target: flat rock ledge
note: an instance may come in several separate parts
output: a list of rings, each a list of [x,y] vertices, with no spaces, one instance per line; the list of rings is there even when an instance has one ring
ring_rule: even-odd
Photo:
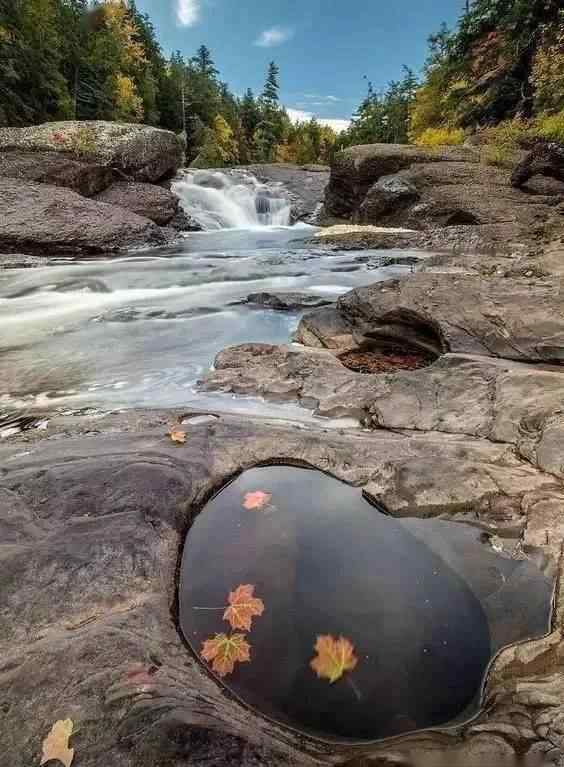
[[[176,573],[183,540],[193,514],[228,477],[259,463],[289,459],[321,469],[367,492],[394,513],[470,520],[488,529],[513,556],[532,555],[562,583],[559,560],[564,532],[561,512],[564,496],[562,481],[523,460],[510,445],[464,435],[409,431],[348,432],[223,416],[186,424],[187,444],[175,445],[167,435],[171,424],[186,419],[186,412],[148,412],[54,418],[44,432],[30,432],[0,444],[0,513],[2,591],[0,595],[0,678],[5,700],[0,746],[10,767],[27,767],[38,760],[43,739],[56,719],[73,718],[76,732],[72,743],[83,767],[182,765],[192,762],[222,765],[396,765],[443,764],[478,767],[521,755],[549,755],[554,764],[564,757],[563,610],[558,598],[552,633],[545,638],[508,649],[497,658],[490,672],[482,714],[471,723],[374,744],[336,745],[305,737],[267,720],[226,695],[188,651],[176,626]],[[516,531],[504,524],[508,508],[520,509],[527,522]]]

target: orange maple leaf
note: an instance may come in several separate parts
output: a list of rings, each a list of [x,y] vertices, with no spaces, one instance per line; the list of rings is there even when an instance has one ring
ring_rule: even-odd
[[[259,490],[245,494],[243,502],[243,506],[246,510],[255,511],[262,511],[269,507],[272,498],[272,494]]]
[[[215,638],[204,641],[201,654],[204,659],[212,664],[212,668],[219,676],[223,677],[232,673],[237,662],[243,663],[251,660],[250,652],[251,646],[245,640],[245,636],[241,634],[236,634],[229,636],[225,634],[216,634]]]
[[[185,444],[187,440],[187,435],[185,431],[178,428],[172,427],[170,431],[169,430],[169,435],[172,441],[178,444]]]
[[[250,585],[241,585],[234,591],[230,593],[228,598],[229,606],[224,612],[223,619],[228,621],[233,629],[242,629],[247,631],[251,630],[253,617],[262,615],[265,608],[263,601],[261,599],[254,597],[255,586]]]
[[[310,665],[319,678],[326,678],[332,684],[339,680],[345,672],[354,670],[358,662],[358,658],[354,655],[354,647],[350,640],[343,637],[336,639],[328,634],[323,636],[318,636],[314,650],[319,654],[311,661]]]

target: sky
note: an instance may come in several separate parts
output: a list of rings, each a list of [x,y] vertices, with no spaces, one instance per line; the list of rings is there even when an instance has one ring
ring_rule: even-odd
[[[274,59],[280,68],[281,100],[294,120],[313,116],[337,129],[343,129],[366,93],[368,79],[377,90],[400,76],[403,63],[420,72],[426,55],[428,35],[437,30],[443,20],[453,27],[460,14],[465,0],[308,0],[137,0],[138,8],[150,15],[165,53],[179,49],[188,59],[202,43],[210,48],[221,77],[236,95],[242,95],[249,86],[258,94],[262,88],[268,63]]]

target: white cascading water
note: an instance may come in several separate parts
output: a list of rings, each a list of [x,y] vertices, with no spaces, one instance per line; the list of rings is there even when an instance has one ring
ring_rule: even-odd
[[[195,170],[185,172],[183,177],[173,182],[172,191],[180,198],[181,204],[186,213],[197,221],[206,230],[231,229],[252,229],[266,227],[280,227],[289,226],[291,222],[291,205],[280,185],[263,185],[253,176],[243,171],[222,172],[218,171]]]

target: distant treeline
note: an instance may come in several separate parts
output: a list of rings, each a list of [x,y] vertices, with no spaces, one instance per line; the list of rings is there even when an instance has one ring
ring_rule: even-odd
[[[564,140],[564,11],[561,0],[472,0],[453,32],[445,26],[429,38],[429,53],[421,80],[406,67],[401,78],[379,92],[369,81],[367,95],[360,105],[348,130],[338,135],[314,119],[295,125],[279,102],[279,71],[274,61],[269,67],[262,92],[255,96],[251,90],[238,98],[221,79],[209,50],[202,45],[191,59],[176,51],[169,59],[163,54],[149,16],[139,12],[133,0],[0,0],[0,125],[25,125],[60,119],[98,119],[144,123],[186,133],[189,161],[198,167],[265,162],[329,163],[337,150],[353,144],[379,142],[414,143],[425,145],[462,143],[469,133],[482,129],[492,146],[491,162],[506,163],[516,146],[538,135]]]
[[[313,120],[294,125],[279,101],[279,71],[274,63],[270,63],[263,92],[256,97],[249,89],[242,98],[237,98],[220,78],[209,50],[204,45],[188,60],[178,51],[169,58],[164,56],[149,16],[140,12],[132,0],[0,0],[0,125],[21,126],[56,120],[105,120],[146,123],[186,134],[189,160],[196,165],[209,166],[278,161],[309,163],[330,161],[336,141],[335,132]]]

